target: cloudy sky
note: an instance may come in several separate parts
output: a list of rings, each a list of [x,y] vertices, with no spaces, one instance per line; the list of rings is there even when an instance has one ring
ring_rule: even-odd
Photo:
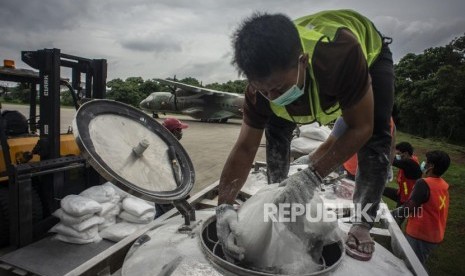
[[[108,60],[108,80],[133,76],[140,76],[145,79],[171,77],[176,74],[177,78],[192,77],[201,80],[204,84],[237,79],[238,75],[230,63],[232,51],[230,37],[240,21],[255,11],[280,12],[296,18],[323,10],[349,8],[360,12],[372,20],[381,32],[394,38],[392,49],[396,62],[408,52],[420,53],[426,48],[445,45],[455,37],[465,34],[465,0],[382,0],[293,0],[101,0],[0,0],[0,59],[15,59],[18,67],[26,67],[20,60],[20,50],[36,50],[46,48],[59,48],[65,53],[90,58],[103,58]]]

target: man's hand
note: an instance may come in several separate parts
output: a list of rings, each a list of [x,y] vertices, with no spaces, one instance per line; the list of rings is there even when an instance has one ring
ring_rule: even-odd
[[[244,249],[237,245],[237,233],[238,217],[237,213],[232,205],[226,204],[222,204],[216,208],[217,222],[216,226],[217,228],[217,234],[219,241],[221,245],[226,258],[228,262],[241,261],[244,257]]]
[[[292,175],[280,183],[278,187],[285,187],[278,197],[273,201],[276,203],[300,203],[304,204],[309,202],[312,199],[315,189],[319,187],[322,181],[310,168],[306,168]]]
[[[292,175],[278,185],[284,188],[273,201],[279,209],[279,204],[291,204],[291,209],[293,211],[292,204],[297,204],[306,209],[306,204],[311,202],[314,196],[315,190],[320,186],[321,182],[320,178],[316,176],[312,170],[308,168],[306,168]],[[305,235],[304,231],[303,222],[305,215],[297,217],[295,222],[285,223],[289,230],[299,237],[303,239]]]
[[[307,168],[294,174],[279,184],[280,187],[284,187],[280,194],[274,199],[274,203],[279,207],[279,204],[291,204],[290,209],[295,211],[298,206],[292,207],[292,204],[299,204],[307,213],[306,204],[311,203],[316,191],[320,186],[322,180],[309,168]],[[295,220],[283,224],[306,246],[309,253],[315,261],[318,261],[321,256],[322,248],[323,248],[322,237],[316,235],[307,227],[306,214],[304,213],[299,216],[294,216]],[[316,214],[309,214],[314,218]],[[312,209],[310,212],[317,211]],[[293,216],[291,213],[291,219]],[[312,203],[315,203],[317,200]]]

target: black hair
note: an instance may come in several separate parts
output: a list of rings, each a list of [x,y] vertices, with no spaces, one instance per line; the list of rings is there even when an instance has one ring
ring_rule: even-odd
[[[299,57],[302,52],[302,48],[298,32],[294,24],[289,17],[282,14],[254,13],[243,21],[234,33],[232,37],[232,41],[234,52],[232,63],[237,69],[239,74],[243,74],[249,79],[258,79],[266,77],[276,70],[286,70],[297,66]]]
[[[410,154],[408,155],[413,155],[413,152],[414,150],[411,144],[407,142],[399,142],[395,147],[395,149],[403,153],[403,152],[407,152]]]
[[[436,151],[431,151],[426,153],[426,157],[427,161],[426,162],[433,165],[433,174],[437,176],[441,176],[442,174],[446,172],[450,165],[450,158],[448,154],[446,152],[438,150],[434,150]]]

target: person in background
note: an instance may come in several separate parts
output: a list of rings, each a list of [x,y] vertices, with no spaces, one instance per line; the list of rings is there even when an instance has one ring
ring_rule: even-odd
[[[167,129],[179,140],[181,140],[183,135],[183,129],[184,129],[188,128],[188,124],[183,123],[179,120],[175,118],[167,118],[163,121],[162,125]],[[155,215],[155,219],[156,219],[173,208],[173,204],[155,204],[156,213]]]
[[[407,217],[406,236],[409,243],[420,261],[424,264],[432,251],[443,241],[447,222],[449,203],[449,199],[448,184],[441,176],[446,172],[450,165],[450,157],[446,152],[438,150],[426,152],[426,163],[424,160],[420,166],[424,177],[416,181],[410,197],[404,204],[391,212],[394,218],[400,223]]]
[[[410,196],[416,181],[421,178],[422,174],[418,160],[418,159],[413,153],[413,148],[411,144],[407,142],[399,142],[395,147],[396,155],[393,161],[393,166],[399,168],[396,180],[399,188],[386,187],[383,193],[383,195],[391,199],[397,203],[396,208],[403,204],[408,200]]]
[[[374,251],[374,243],[370,234],[385,185],[390,162],[391,138],[389,123],[392,110],[394,91],[394,76],[392,54],[388,46],[393,39],[382,36],[371,21],[353,10],[331,10],[305,16],[294,21],[282,14],[264,14],[256,13],[244,20],[233,36],[234,58],[233,62],[240,73],[247,77],[248,83],[245,94],[243,120],[239,136],[226,162],[220,178],[218,206],[216,210],[218,237],[224,253],[237,260],[243,259],[243,250],[233,242],[236,236],[237,213],[233,205],[237,195],[245,182],[264,132],[267,140],[266,150],[268,182],[286,185],[282,193],[297,195],[301,191],[308,191],[320,185],[323,178],[336,169],[346,160],[357,152],[359,157],[354,198],[356,210],[346,244],[346,253],[352,257],[365,261],[370,260]],[[309,166],[288,178],[292,132],[298,124],[304,124],[316,121],[325,124],[337,118],[340,113],[335,113],[340,107],[347,129],[319,159],[310,156]],[[362,210],[366,211],[366,216],[361,216]]]
[[[167,118],[163,121],[162,125],[166,128],[179,140],[181,140],[183,135],[183,129],[184,129],[188,128],[188,124],[183,123],[179,120],[175,118]]]

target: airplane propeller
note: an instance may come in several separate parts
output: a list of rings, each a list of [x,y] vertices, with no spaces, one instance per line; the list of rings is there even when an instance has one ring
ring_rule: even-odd
[[[173,97],[174,97],[174,106],[176,111],[178,110],[177,103],[177,98],[176,87],[174,86],[169,86],[170,92],[172,95],[169,99],[170,102]]]

